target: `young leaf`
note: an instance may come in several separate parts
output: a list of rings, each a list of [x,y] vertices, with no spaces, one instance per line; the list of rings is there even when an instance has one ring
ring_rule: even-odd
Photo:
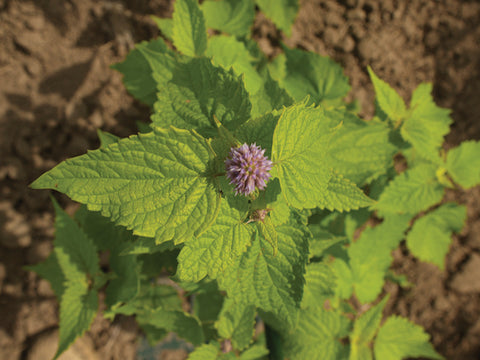
[[[425,333],[421,327],[410,322],[407,319],[395,316],[388,318],[379,331],[375,340],[374,348],[375,358],[385,360],[399,360],[411,357],[424,357],[441,360],[444,359],[433,348],[429,341],[429,335]]]
[[[472,141],[467,141],[460,144],[460,146],[450,150],[447,155],[446,165],[448,173],[450,174],[454,181],[466,189],[468,189],[476,185],[480,184],[480,142]]]
[[[304,292],[302,302],[302,308],[316,307],[318,306],[322,307],[325,300],[335,294],[336,279],[335,274],[331,267],[323,263],[312,263],[307,266],[305,277],[306,285],[305,283]]]
[[[100,147],[106,147],[111,144],[118,142],[120,138],[117,136],[107,132],[105,132],[99,129],[97,129],[97,135],[100,141]]]
[[[105,301],[107,305],[111,307],[119,303],[127,302],[136,296],[140,287],[140,279],[139,275],[140,271],[140,267],[138,263],[135,255],[120,255],[121,248],[111,251],[109,259],[110,266],[116,277],[109,281],[109,283],[106,289],[106,297]]]
[[[278,122],[280,115],[269,113],[257,118],[252,118],[240,126],[235,132],[235,137],[242,143],[250,144],[255,143],[263,149],[265,149],[265,155],[270,158],[272,149],[273,133]]]
[[[291,222],[277,227],[278,241],[278,253],[274,257],[271,245],[261,237],[257,237],[247,251],[225,270],[224,276],[218,278],[219,286],[227,291],[228,296],[242,303],[255,305],[265,311],[273,313],[280,321],[288,326],[292,326],[296,318],[296,313],[301,301],[303,290],[303,276],[308,256],[308,231],[295,223]]]
[[[292,49],[284,48],[286,56],[286,75],[281,84],[296,101],[302,101],[306,96],[310,96],[312,101],[317,104],[324,100],[331,100],[344,97],[350,89],[348,78],[344,75],[342,67],[331,59],[327,57],[323,57],[313,52],[307,52],[296,49]]]
[[[405,213],[416,214],[421,211],[425,210],[437,203],[442,199],[444,192],[444,188],[436,179],[436,166],[427,164],[407,170],[396,177],[390,182],[381,195],[375,208],[382,212]]]
[[[450,110],[438,107],[433,100],[431,93],[432,89],[432,84],[423,83],[419,85],[412,95],[410,106],[410,112],[401,129],[401,134],[404,139],[413,145],[414,149],[421,156],[426,159],[436,161],[439,157],[438,153],[443,141],[444,136],[449,133],[449,127],[453,120],[449,116]]]
[[[174,70],[171,81],[159,89],[158,100],[154,105],[154,113],[151,118],[155,126],[164,127],[174,126],[187,129],[194,129],[202,134],[210,137],[217,134],[217,127],[214,120],[214,116],[229,130],[233,130],[250,118],[251,103],[242,81],[229,71],[213,66],[209,59],[202,58],[191,60],[185,63],[178,63]]]
[[[176,0],[174,5],[173,20],[173,28],[172,39],[175,46],[179,52],[189,56],[201,56],[207,48],[207,35],[204,17],[197,0]]]
[[[255,234],[255,227],[251,224],[246,224],[248,205],[246,197],[244,201],[237,201],[239,208],[231,207],[228,201],[222,201],[220,211],[215,223],[203,234],[199,237],[188,242],[182,249],[178,258],[179,266],[176,274],[184,281],[198,282],[207,275],[214,279],[225,271],[227,267],[232,265],[236,258],[240,257],[247,249],[250,245]]]
[[[173,37],[173,19],[169,18],[160,18],[156,16],[152,15],[150,16],[153,21],[154,21],[164,37],[172,41]]]
[[[350,353],[349,360],[364,360],[373,359],[370,344],[378,329],[382,318],[382,313],[388,299],[388,295],[379,303],[371,308],[355,320],[353,330],[349,336],[350,338]]]
[[[407,237],[407,246],[412,253],[421,260],[431,262],[444,269],[445,256],[448,252],[451,241],[452,232],[459,232],[463,228],[466,217],[466,210],[465,206],[461,206],[454,203],[446,203],[430,213],[424,216],[415,222]]]
[[[285,349],[287,357],[292,360],[313,359],[318,359],[321,353],[321,360],[334,360],[343,359],[346,352],[346,349],[339,340],[347,335],[350,327],[350,321],[338,312],[326,311],[321,306],[311,309],[301,310],[296,329],[285,336]]]
[[[157,54],[164,54],[168,51],[165,42],[160,38],[148,42],[144,42],[137,44],[137,48],[131,51],[123,62],[112,65],[112,68],[118,71],[124,75],[123,82],[129,93],[133,95],[137,99],[145,103],[151,107],[156,100],[157,83],[152,74],[153,70],[151,64],[149,63],[140,49],[146,50],[147,49]]]
[[[392,88],[387,83],[376,76],[376,75],[370,67],[368,67],[368,71],[373,84],[375,89],[376,99],[380,107],[387,116],[393,121],[398,121],[403,119],[406,115],[406,106],[404,101],[396,91]]]
[[[224,339],[231,339],[234,349],[241,350],[245,349],[250,343],[255,331],[254,324],[255,326],[255,306],[236,303],[233,299],[227,298],[224,302],[222,310],[219,315],[219,318],[215,325],[220,336]]]
[[[216,360],[220,351],[220,347],[218,343],[214,342],[208,344],[204,344],[199,347],[195,348],[193,352],[189,354],[187,360]]]
[[[277,0],[255,0],[255,1],[265,15],[273,21],[276,26],[284,32],[287,36],[291,36],[291,28],[294,22],[298,12],[299,8],[299,4],[298,0],[281,0],[280,2]]]
[[[270,217],[267,216],[264,220],[265,221],[260,221],[256,222],[258,232],[259,236],[263,237],[272,247],[273,249],[273,253],[274,257],[277,253],[278,247],[278,242],[276,230],[274,225]]]
[[[206,140],[194,132],[172,128],[167,130],[156,128],[153,132],[130,137],[106,148],[93,151],[79,157],[65,161],[40,177],[31,186],[38,189],[54,189],[66,194],[76,201],[86,204],[91,211],[101,211],[103,216],[108,216],[117,224],[127,226],[136,234],[148,237],[155,237],[159,243],[173,239],[177,243],[181,243],[206,230],[215,220],[220,204],[220,197],[212,183],[209,173],[209,165],[213,158],[212,152]]]
[[[253,360],[262,359],[267,355],[269,354],[269,350],[264,347],[265,346],[257,345],[253,345],[253,346],[244,351],[240,356],[240,360]]]
[[[255,5],[253,0],[245,0],[241,1],[235,0],[231,0],[213,1],[209,0],[202,3],[201,8],[205,17],[206,26],[239,37],[247,35],[253,23],[255,15]]]

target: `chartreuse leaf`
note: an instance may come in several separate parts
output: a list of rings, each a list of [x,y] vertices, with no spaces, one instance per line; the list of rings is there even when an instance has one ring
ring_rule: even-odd
[[[239,127],[235,132],[235,137],[242,143],[250,144],[255,143],[263,149],[265,149],[265,155],[270,158],[271,158],[272,149],[273,133],[280,117],[279,114],[268,113],[260,117],[250,119]]]
[[[337,244],[344,243],[348,238],[344,236],[337,236],[332,234],[325,230],[318,224],[309,224],[309,229],[313,236],[310,241],[309,246],[310,253],[309,257],[321,257],[327,249]]]
[[[251,26],[252,26],[255,15],[255,5],[253,0],[243,0],[245,1],[230,0],[214,1],[210,0],[202,3],[201,8],[205,17],[206,26],[235,36],[243,36],[248,34]]]
[[[466,141],[459,146],[449,151],[447,155],[446,164],[447,170],[454,181],[466,189],[470,188],[476,185],[480,184],[480,142],[476,141]]]
[[[214,116],[229,130],[233,130],[250,118],[251,103],[242,81],[231,72],[215,66],[206,58],[197,58],[184,63],[178,63],[174,70],[171,81],[159,89],[158,100],[154,105],[154,113],[151,118],[155,126],[163,127],[174,126],[187,129],[194,129],[204,135],[213,137],[217,132],[217,127],[214,120]]]
[[[448,252],[451,241],[452,232],[459,232],[463,228],[466,217],[466,210],[465,206],[461,206],[454,203],[446,203],[416,221],[413,226],[407,237],[407,246],[412,253],[421,260],[430,262],[435,264],[443,270],[444,266],[445,256]]]
[[[263,237],[272,247],[274,256],[276,255],[278,248],[278,240],[276,230],[271,218],[268,216],[262,221],[260,221],[256,222],[257,228],[259,235]]]
[[[389,134],[390,130],[386,124],[372,121],[368,122],[362,121],[353,114],[343,111],[335,110],[336,113],[343,118],[343,125],[339,129],[335,135],[335,141],[332,141],[329,151],[329,156],[331,160],[331,166],[347,178],[359,185],[363,185],[373,180],[386,173],[388,168],[393,166],[393,156],[396,151],[396,147],[391,144],[389,140]]]
[[[424,83],[419,85],[413,93],[410,105],[410,111],[401,128],[401,134],[404,139],[413,145],[415,151],[422,157],[427,159],[436,161],[439,157],[438,153],[443,141],[444,136],[449,133],[449,127],[453,120],[449,116],[450,110],[441,108],[436,105],[431,95],[432,89],[432,84]]]
[[[286,357],[292,360],[314,359],[333,360],[344,359],[348,351],[346,347],[339,340],[347,335],[350,328],[350,320],[337,312],[324,310],[321,306],[300,311],[297,327],[285,336],[285,347]]]
[[[240,356],[240,360],[252,360],[263,359],[264,357],[265,356],[269,354],[269,350],[264,347],[265,346],[259,345],[253,345],[253,346],[245,350]]]
[[[305,284],[302,302],[302,308],[316,307],[318,306],[322,307],[325,300],[335,294],[336,279],[335,274],[331,267],[323,263],[312,263],[307,266],[305,277],[306,284]]]
[[[208,344],[204,344],[199,347],[195,348],[195,350],[191,353],[189,355],[187,359],[190,360],[216,360],[218,355],[220,351],[220,346],[217,342],[212,342]]]
[[[169,18],[160,18],[156,16],[152,15],[151,14],[150,18],[154,21],[164,37],[170,40],[172,40],[173,36],[173,19]]]
[[[388,299],[388,295],[379,303],[371,308],[355,320],[353,330],[350,334],[350,351],[349,360],[373,360],[372,352],[370,345],[379,327],[382,317],[382,313]]]
[[[427,209],[431,206],[437,203],[442,199],[444,192],[444,187],[436,180],[436,166],[428,164],[424,164],[411,169],[409,169],[397,176],[390,182],[381,195],[375,207],[382,212],[405,213],[415,214],[419,212]]]
[[[207,35],[204,17],[197,0],[177,0],[174,5],[173,20],[173,26],[172,37],[173,43],[179,52],[189,56],[201,56],[207,48]]]
[[[97,129],[97,134],[100,141],[100,146],[102,147],[106,147],[111,144],[118,142],[120,138],[117,136],[107,132]]]
[[[160,37],[149,42],[142,42],[136,45],[136,48],[129,53],[124,61],[113,65],[111,67],[124,75],[123,82],[128,91],[137,99],[145,103],[151,107],[156,100],[157,82],[153,74],[152,62],[145,58],[145,53],[152,53],[156,55],[157,62],[166,64],[171,55],[167,55],[169,51],[165,43]],[[163,74],[167,71],[168,67],[164,67]]]
[[[333,121],[325,115],[324,111],[319,108],[307,107],[303,104],[298,104],[287,108],[279,119],[273,135],[272,159],[275,164],[275,168],[285,198],[289,204],[299,209],[316,207],[323,196],[323,192],[327,189],[331,174],[327,161],[328,144],[338,123]]]
[[[425,333],[421,327],[410,322],[407,319],[395,316],[388,318],[379,331],[375,340],[374,347],[375,358],[385,360],[400,360],[405,358],[418,357],[423,357],[440,360],[444,359],[433,348],[429,341],[429,335]]]
[[[218,36],[210,38],[205,55],[211,58],[214,65],[219,65],[227,69],[232,68],[237,76],[244,75],[245,88],[249,94],[254,94],[259,91],[263,84],[263,80],[250,62],[251,56],[243,43],[230,36]]]
[[[213,185],[209,172],[213,154],[206,140],[194,132],[172,128],[167,130],[156,128],[153,132],[124,139],[106,148],[92,151],[82,156],[67,160],[43,175],[32,184],[32,188],[48,188],[57,190],[66,194],[76,201],[86,204],[91,211],[101,211],[103,216],[108,216],[117,224],[127,226],[136,234],[148,237],[155,237],[159,243],[170,240],[180,243],[206,230],[215,220],[220,204],[220,197]]]
[[[208,274],[211,278],[216,278],[224,272],[239,257],[245,252],[250,245],[255,235],[255,228],[253,224],[247,224],[248,199],[244,198],[234,198],[237,207],[231,206],[227,201],[223,201],[216,222],[203,234],[197,238],[187,242],[181,251],[178,260],[179,264],[177,274],[182,281],[198,282]]]
[[[406,114],[406,106],[404,101],[396,91],[392,88],[386,82],[379,78],[377,76],[369,66],[368,71],[371,79],[374,86],[376,97],[378,104],[383,112],[393,121],[399,121],[405,118]]]
[[[241,350],[245,349],[250,343],[255,331],[254,324],[255,326],[255,317],[256,313],[254,305],[248,305],[237,303],[232,299],[226,298],[219,316],[219,318],[215,325],[221,338],[231,340],[234,349]]]
[[[274,257],[272,247],[263,237],[259,236],[254,240],[248,250],[226,269],[222,277],[218,278],[220,288],[225,289],[230,297],[241,303],[254,305],[266,312],[273,313],[278,320],[287,326],[293,326],[303,293],[303,276],[308,256],[308,231],[295,221],[276,227],[278,238],[278,253]]]
[[[284,32],[287,36],[291,36],[291,28],[294,22],[298,12],[299,8],[299,4],[298,0],[255,0],[256,3],[260,8],[265,15],[273,21],[276,26]]]
[[[348,250],[354,290],[357,297],[361,303],[373,302],[380,293],[384,283],[384,278],[389,267],[393,259],[390,252],[395,249],[403,238],[405,232],[408,226],[411,215],[392,215],[385,219],[383,223],[373,228],[368,228],[363,231],[359,239],[355,242],[351,244]]]
[[[350,89],[348,78],[344,75],[342,67],[331,59],[327,57],[323,57],[313,52],[307,52],[296,49],[292,49],[284,48],[286,57],[286,74],[284,79],[280,83],[296,101],[302,101],[306,96],[310,96],[312,101],[317,104],[324,100],[331,100],[344,97]]]

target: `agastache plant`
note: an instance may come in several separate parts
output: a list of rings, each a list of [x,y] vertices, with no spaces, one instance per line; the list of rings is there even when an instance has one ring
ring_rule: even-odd
[[[423,329],[405,318],[393,316],[382,321],[388,295],[380,299],[386,279],[405,285],[396,274],[389,272],[393,252],[403,240],[413,256],[443,268],[452,233],[461,231],[466,217],[466,206],[442,201],[446,188],[467,189],[480,184],[480,142],[468,141],[445,153],[441,145],[452,121],[448,110],[438,107],[431,96],[432,84],[419,84],[408,105],[390,86],[368,69],[376,92],[377,115],[365,122],[344,99],[350,87],[341,67],[326,56],[287,48],[271,62],[250,37],[256,5],[288,35],[299,4],[259,0],[217,1],[176,0],[172,20],[156,19],[162,32],[176,48],[172,50],[162,38],[140,43],[115,69],[124,74],[124,84],[133,96],[152,108],[151,124],[140,133],[124,139],[99,131],[101,148],[59,164],[36,180],[31,187],[61,191],[82,205],[72,220],[55,202],[56,224],[54,250],[47,260],[31,269],[50,281],[60,304],[59,355],[89,328],[99,308],[99,292],[105,292],[104,318],[113,319],[118,315],[133,316],[152,345],[173,332],[196,347],[189,359],[203,360],[306,359],[339,360],[397,360],[410,357],[440,358]],[[393,161],[400,153],[407,161],[408,169],[397,174]],[[100,266],[100,252],[109,252],[109,267]]]
[[[265,150],[255,144],[247,145],[246,143],[238,147],[234,147],[230,150],[229,157],[225,160],[226,176],[235,187],[235,195],[242,194],[247,196],[253,193],[257,187],[258,190],[264,190],[267,182],[271,178],[270,171],[273,163],[265,156]]]

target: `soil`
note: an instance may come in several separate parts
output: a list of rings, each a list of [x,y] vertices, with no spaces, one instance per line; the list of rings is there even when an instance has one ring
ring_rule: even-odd
[[[34,1],[0,0],[0,343],[0,359],[47,359],[55,349],[58,321],[58,305],[47,282],[22,268],[46,259],[51,249],[53,234],[53,213],[48,191],[34,191],[28,188],[29,183],[61,161],[98,147],[97,127],[123,137],[136,132],[136,120],[148,120],[149,109],[135,101],[126,93],[119,74],[108,68],[110,64],[122,60],[136,42],[158,36],[158,30],[148,15],[171,16],[171,3],[163,0],[38,0]],[[365,116],[372,116],[374,94],[366,70],[368,64],[406,99],[421,81],[433,82],[435,99],[441,106],[451,108],[455,122],[446,140],[447,149],[466,139],[480,139],[480,100],[480,3],[476,1],[444,0],[383,0],[304,0],[290,39],[284,38],[263,15],[257,15],[253,33],[266,53],[272,56],[277,53],[281,42],[332,57],[343,65],[352,83],[352,98],[359,98]],[[385,287],[391,294],[387,312],[405,316],[424,327],[431,336],[435,348],[448,359],[474,360],[480,357],[480,187],[467,191],[449,191],[445,199],[458,201],[468,207],[468,222],[462,233],[455,237],[443,271],[414,259],[403,247],[395,252],[394,269],[416,285],[408,290],[390,283]],[[69,354],[76,359],[134,359],[139,330],[130,318],[120,318],[111,323],[98,317],[92,328]],[[62,195],[54,195],[69,212],[74,212],[75,204]]]

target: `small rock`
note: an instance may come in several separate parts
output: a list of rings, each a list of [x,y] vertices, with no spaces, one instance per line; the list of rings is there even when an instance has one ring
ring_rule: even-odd
[[[354,39],[350,36],[347,36],[343,39],[342,44],[342,49],[347,53],[351,52],[353,51],[355,47],[355,43]]]
[[[474,253],[470,258],[460,273],[456,274],[453,279],[451,283],[451,287],[455,290],[463,294],[480,293],[480,255]]]

